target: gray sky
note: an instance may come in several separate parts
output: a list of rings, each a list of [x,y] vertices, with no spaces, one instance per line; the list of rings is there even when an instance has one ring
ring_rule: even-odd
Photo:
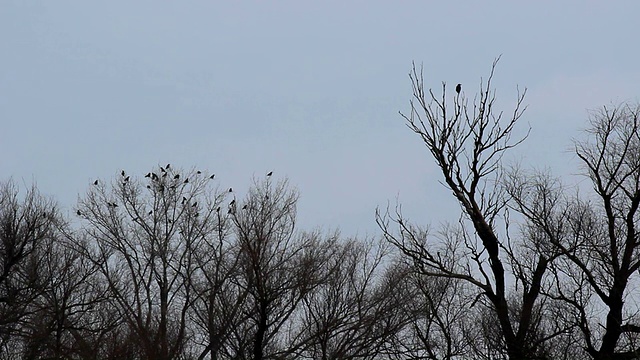
[[[422,223],[435,223],[455,215],[456,205],[438,181],[439,175],[420,140],[405,127],[397,111],[407,111],[411,88],[407,75],[413,61],[424,64],[427,84],[439,90],[441,80],[452,86],[459,82],[470,97],[496,56],[503,54],[494,83],[506,111],[515,99],[517,85],[528,88],[528,109],[519,128],[533,127],[529,141],[513,155],[537,167],[548,165],[560,173],[575,173],[578,165],[567,149],[585,123],[586,109],[624,100],[637,101],[640,93],[638,2],[632,1],[495,1],[490,3],[475,1],[187,1],[4,1],[0,5],[0,178],[12,177],[25,185],[35,180],[42,191],[55,196],[68,210],[95,178],[112,178],[122,169],[142,176],[153,166],[169,162],[188,169],[193,166],[215,172],[223,187],[232,186],[243,193],[252,178],[273,170],[276,177],[287,177],[300,191],[299,222],[304,227],[342,228],[344,235],[377,234],[373,210],[399,198],[408,217]]]

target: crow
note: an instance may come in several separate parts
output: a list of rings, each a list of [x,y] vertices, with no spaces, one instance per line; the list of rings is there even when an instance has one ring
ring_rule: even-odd
[[[229,205],[232,206],[234,205],[236,200],[234,198],[230,203]]]
[[[461,84],[457,84],[455,90],[458,95],[461,91]]]
[[[214,179],[215,175],[216,174],[212,174],[209,178],[210,179]]]
[[[233,192],[233,189],[231,188],[229,188],[228,192]]]
[[[203,173],[199,170],[195,173],[200,174],[201,174]]]
[[[164,167],[167,169],[171,168],[170,167],[170,164],[169,163]]]
[[[125,172],[123,169],[121,172],[121,176],[124,177],[125,176]]]
[[[266,177],[267,175],[268,177],[273,175],[273,171],[269,171],[271,172],[267,173]]]
[[[180,175],[178,174],[177,173],[174,177],[174,179],[179,179]]]
[[[219,212],[221,208],[219,205],[216,209],[216,212]]]
[[[247,209],[248,205],[246,204],[245,205],[244,204],[242,208],[243,210]]]
[[[185,184],[189,183],[189,179],[187,178],[182,182]]]
[[[148,215],[152,215],[153,211],[152,210],[148,212]]]
[[[147,173],[144,177],[146,178],[150,178],[151,176],[151,172]]]
[[[76,212],[78,216],[82,216],[82,214],[80,210],[76,210],[78,211]]]
[[[98,185],[98,180],[95,180],[93,184],[94,185]]]

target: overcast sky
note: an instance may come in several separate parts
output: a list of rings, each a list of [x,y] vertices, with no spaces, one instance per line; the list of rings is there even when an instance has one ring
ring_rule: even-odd
[[[404,126],[398,111],[407,111],[411,90],[408,75],[412,61],[424,64],[427,86],[439,89],[443,80],[453,87],[460,82],[469,98],[489,71],[492,60],[502,54],[494,84],[506,112],[516,98],[516,86],[528,88],[528,107],[519,130],[532,126],[530,140],[513,155],[535,167],[549,166],[557,172],[576,173],[578,164],[568,150],[571,140],[585,124],[587,109],[627,100],[638,101],[640,90],[639,3],[635,1],[481,1],[90,1],[3,1],[0,6],[0,179],[12,177],[23,185],[35,181],[43,192],[54,196],[69,211],[95,178],[110,179],[123,169],[141,176],[155,165],[169,163],[185,168],[198,167],[216,173],[223,187],[232,186],[243,194],[253,176],[261,177],[272,169],[277,178],[287,178],[300,190],[299,217],[302,227],[341,228],[344,235],[377,235],[374,208],[399,201],[410,218],[424,224],[454,218],[457,208],[448,191],[438,184],[439,175],[420,140]]]

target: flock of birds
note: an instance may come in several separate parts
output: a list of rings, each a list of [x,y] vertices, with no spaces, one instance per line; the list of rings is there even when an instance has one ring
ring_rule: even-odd
[[[164,183],[154,183],[169,176],[169,168],[170,170],[172,165],[168,164],[164,167],[159,167],[161,174],[160,176],[154,172],[147,173],[144,177],[150,179],[159,192],[164,192]],[[130,180],[130,175],[127,175],[123,169],[120,174],[123,179],[123,185],[126,185]],[[235,209],[236,199],[234,198],[229,204],[229,208],[228,213],[232,213]],[[113,208],[118,207],[118,203],[106,201],[106,206]],[[172,179],[176,181],[180,179],[180,174],[173,174]],[[184,205],[189,201],[184,195],[181,204]],[[189,178],[185,178],[182,182],[182,184],[189,184]],[[270,177],[273,175],[273,171],[269,171],[265,176]],[[93,183],[94,186],[98,186],[100,181],[96,179]],[[211,174],[208,179],[212,180],[215,178],[215,174]],[[83,216],[82,212],[78,209],[76,213],[79,216]],[[192,208],[196,208],[198,203],[194,202],[191,206]],[[173,184],[169,187],[174,190],[177,186]],[[195,172],[198,176],[203,172],[199,170]],[[229,187],[228,192],[233,193],[233,188]],[[248,209],[246,203],[241,209]],[[149,211],[147,215],[152,215],[154,211]],[[152,186],[150,183],[147,188],[152,190]],[[217,207],[216,211],[219,212],[221,208]],[[194,216],[198,216],[197,212]]]

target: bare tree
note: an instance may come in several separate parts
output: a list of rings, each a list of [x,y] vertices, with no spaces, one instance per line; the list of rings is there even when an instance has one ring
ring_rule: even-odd
[[[135,339],[138,357],[150,359],[173,359],[183,354],[189,336],[187,324],[188,314],[193,298],[191,281],[199,266],[193,255],[209,235],[215,233],[218,219],[217,210],[226,194],[212,189],[210,178],[199,172],[180,173],[172,168],[161,168],[146,175],[144,182],[123,172],[110,188],[101,181],[96,182],[85,198],[79,204],[78,213],[84,220],[87,240],[79,243],[82,254],[98,267],[101,275],[106,282],[118,316],[122,316],[128,325],[129,332]]]
[[[510,190],[520,209],[529,221],[531,231],[563,254],[563,261],[553,265],[556,287],[550,296],[570,306],[573,317],[583,336],[582,345],[593,359],[634,359],[640,357],[640,321],[637,316],[640,309],[637,305],[638,297],[633,290],[638,280],[637,272],[640,268],[640,245],[638,231],[640,196],[640,107],[623,104],[612,108],[605,107],[592,113],[586,140],[576,142],[576,154],[585,167],[587,176],[591,181],[595,194],[570,196],[560,182],[545,174],[534,174],[527,177],[513,177]],[[598,314],[606,313],[604,318]]]
[[[548,265],[559,255],[554,252],[541,252],[525,237],[513,239],[506,228],[502,235],[497,227],[502,223],[508,225],[509,220],[505,215],[508,198],[502,188],[501,161],[504,153],[521,143],[525,137],[513,140],[514,127],[524,112],[523,102],[526,91],[518,94],[511,116],[503,119],[503,112],[497,112],[495,93],[490,87],[497,61],[496,59],[486,82],[481,82],[479,94],[470,105],[464,93],[455,93],[452,105],[443,82],[441,98],[425,88],[422,75],[414,66],[410,76],[413,87],[410,115],[403,115],[408,127],[421,138],[441,171],[443,182],[461,206],[462,214],[460,225],[436,238],[410,223],[398,209],[394,215],[377,213],[378,222],[388,240],[399,248],[415,265],[424,276],[462,280],[475,287],[478,299],[485,301],[495,316],[504,353],[511,359],[541,358],[541,344],[566,329],[560,328],[542,336],[532,336],[541,292],[548,285]],[[516,252],[520,248],[536,249],[523,255]],[[510,303],[510,291],[520,300]],[[397,231],[391,228],[391,222],[397,225]],[[510,278],[518,285],[510,286]]]
[[[395,337],[411,319],[411,313],[408,306],[413,295],[408,285],[406,267],[394,263],[387,244],[372,240],[366,241],[351,239],[352,240],[335,241],[332,246],[334,250],[324,265],[329,271],[325,280],[305,299],[299,327],[299,337],[304,339],[305,346],[296,354],[298,358],[317,359],[374,359],[395,350],[391,345]]]
[[[41,283],[46,280],[38,278],[38,269],[40,261],[41,249],[50,241],[57,236],[57,224],[60,218],[56,204],[51,200],[41,195],[34,186],[24,194],[20,194],[18,187],[12,180],[0,183],[0,354],[8,358],[17,350],[22,349],[26,336],[24,324],[33,310],[31,304],[41,293]]]
[[[244,200],[233,200],[228,207],[233,219],[238,243],[238,253],[242,274],[242,283],[247,292],[246,320],[243,327],[238,327],[235,334],[236,358],[260,359],[287,356],[301,345],[284,340],[283,333],[293,319],[294,314],[304,298],[316,288],[324,279],[326,272],[324,268],[329,252],[329,247],[324,244],[318,233],[297,232],[295,228],[297,193],[289,188],[286,180],[274,183],[271,176],[262,181],[255,183]]]

